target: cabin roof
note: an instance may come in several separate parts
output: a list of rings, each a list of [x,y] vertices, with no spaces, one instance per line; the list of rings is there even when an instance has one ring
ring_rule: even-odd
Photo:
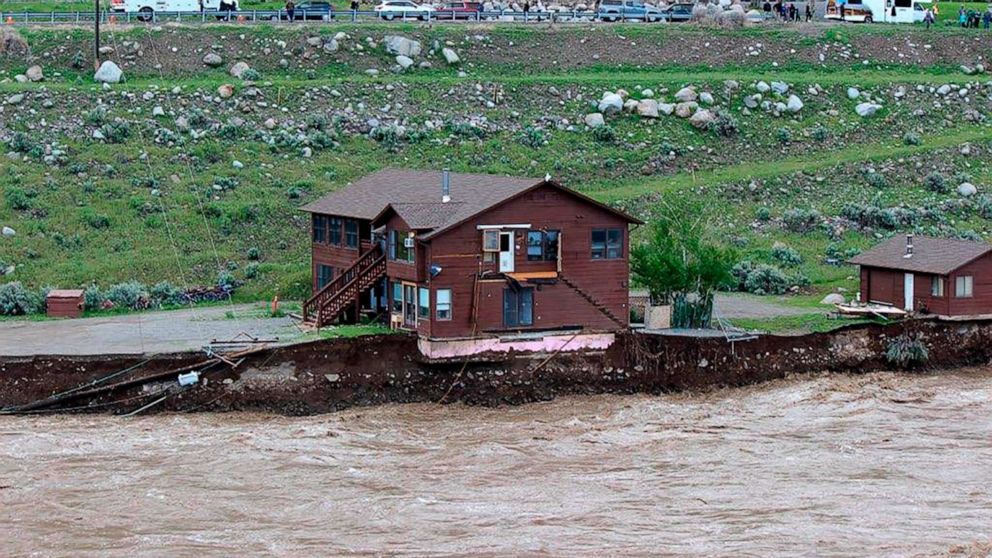
[[[913,257],[905,257],[907,240],[905,236],[900,235],[892,238],[851,259],[850,263],[863,266],[885,268],[907,271],[945,275],[992,251],[992,245],[984,242],[919,236],[913,236]]]
[[[440,205],[442,172],[387,168],[363,177],[351,184],[303,207],[303,211],[369,220],[375,219],[389,204],[417,204]],[[451,202],[459,202],[463,210],[474,214],[541,183],[541,179],[478,174],[450,173],[450,190]]]
[[[631,223],[641,223],[637,219],[577,192],[545,179],[511,177],[498,175],[449,173],[450,201],[442,202],[442,172],[394,169],[385,169],[364,177],[345,187],[303,207],[303,211],[362,219],[378,222],[390,212],[396,212],[412,229],[424,231],[423,238],[429,239],[482,213],[540,186],[548,185],[615,215]]]

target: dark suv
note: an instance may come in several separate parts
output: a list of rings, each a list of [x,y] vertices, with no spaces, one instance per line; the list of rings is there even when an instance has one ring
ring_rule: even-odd
[[[312,20],[329,21],[335,18],[333,7],[329,2],[321,0],[315,0],[311,1],[305,1],[295,5],[293,20]],[[272,17],[273,20],[289,20],[288,15],[285,9],[281,9],[278,14]]]

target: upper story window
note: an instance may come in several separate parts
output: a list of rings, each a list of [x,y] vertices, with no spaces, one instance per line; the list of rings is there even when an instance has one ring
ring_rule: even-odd
[[[616,229],[593,229],[591,233],[591,259],[621,259],[624,253],[623,246],[623,230],[618,228]]]
[[[359,244],[359,227],[357,221],[349,219],[345,221],[345,236],[346,246],[350,248],[358,248]]]
[[[388,238],[388,256],[390,260],[414,263],[415,259],[415,249],[412,245],[413,238],[407,233],[393,229],[389,231]]]
[[[312,225],[313,241],[317,243],[323,243],[326,241],[327,217],[322,215],[314,215],[312,221]]]
[[[545,231],[537,230],[528,231],[527,238],[527,261],[554,261],[558,258],[559,241],[559,230],[549,230]]]
[[[331,217],[329,221],[329,244],[340,246],[341,242],[341,237],[342,219],[335,217]]]

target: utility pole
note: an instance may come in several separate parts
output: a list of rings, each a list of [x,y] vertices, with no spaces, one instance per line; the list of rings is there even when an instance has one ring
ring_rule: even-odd
[[[95,31],[94,46],[94,71],[98,70],[100,66],[100,20],[101,16],[100,11],[100,0],[94,0]]]

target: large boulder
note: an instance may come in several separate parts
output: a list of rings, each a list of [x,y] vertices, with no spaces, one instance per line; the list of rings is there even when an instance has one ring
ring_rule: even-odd
[[[585,115],[584,119],[587,126],[591,128],[595,128],[600,127],[605,125],[605,121],[603,115],[600,113],[592,113]]]
[[[230,69],[229,72],[231,76],[240,79],[245,72],[250,69],[249,65],[243,61],[235,63]]]
[[[820,304],[829,305],[844,304],[846,300],[844,296],[838,293],[832,293],[825,296],[820,302]]]
[[[675,99],[681,102],[692,102],[698,100],[698,95],[694,87],[690,86],[681,89],[675,93]]]
[[[456,52],[452,49],[447,47],[442,49],[442,54],[447,64],[452,65],[458,64],[460,61],[460,59]]]
[[[716,120],[716,115],[711,111],[707,109],[697,110],[690,118],[689,121],[696,129],[705,129],[709,127],[711,123]]]
[[[404,70],[409,68],[414,65],[413,59],[408,56],[402,55],[396,55],[395,59],[398,65]]]
[[[773,81],[770,86],[772,91],[780,95],[783,95],[789,91],[789,85],[784,82],[778,81]]]
[[[858,104],[855,108],[855,110],[858,116],[865,117],[869,117],[874,115],[882,106],[874,103],[868,102]]]
[[[804,105],[799,97],[795,95],[790,95],[787,101],[786,107],[789,112],[793,113],[797,113],[801,111]]]
[[[958,187],[958,194],[964,197],[969,197],[974,195],[977,193],[977,189],[974,185],[969,182],[962,182]]]
[[[223,58],[218,54],[212,52],[205,55],[202,60],[203,64],[209,67],[218,67],[223,65]]]
[[[672,115],[675,110],[675,105],[671,103],[659,103],[658,108],[661,113],[665,115]]]
[[[27,69],[25,74],[28,79],[33,82],[38,82],[44,80],[44,75],[41,66],[37,65],[34,65]]]
[[[94,80],[98,82],[115,84],[120,82],[123,77],[123,72],[118,65],[111,61],[107,60],[102,63],[94,75]]]
[[[607,115],[621,112],[623,108],[623,98],[618,94],[609,92],[604,94],[598,104],[598,108],[600,112]]]
[[[675,105],[674,111],[676,115],[681,118],[688,118],[693,115],[698,107],[698,103],[694,102],[683,102]]]
[[[419,55],[422,49],[421,42],[398,35],[388,35],[384,37],[384,44],[388,53],[395,55],[400,55],[410,57],[415,57]]]
[[[659,105],[657,101],[653,99],[642,99],[637,105],[636,109],[639,116],[647,118],[659,118]]]

